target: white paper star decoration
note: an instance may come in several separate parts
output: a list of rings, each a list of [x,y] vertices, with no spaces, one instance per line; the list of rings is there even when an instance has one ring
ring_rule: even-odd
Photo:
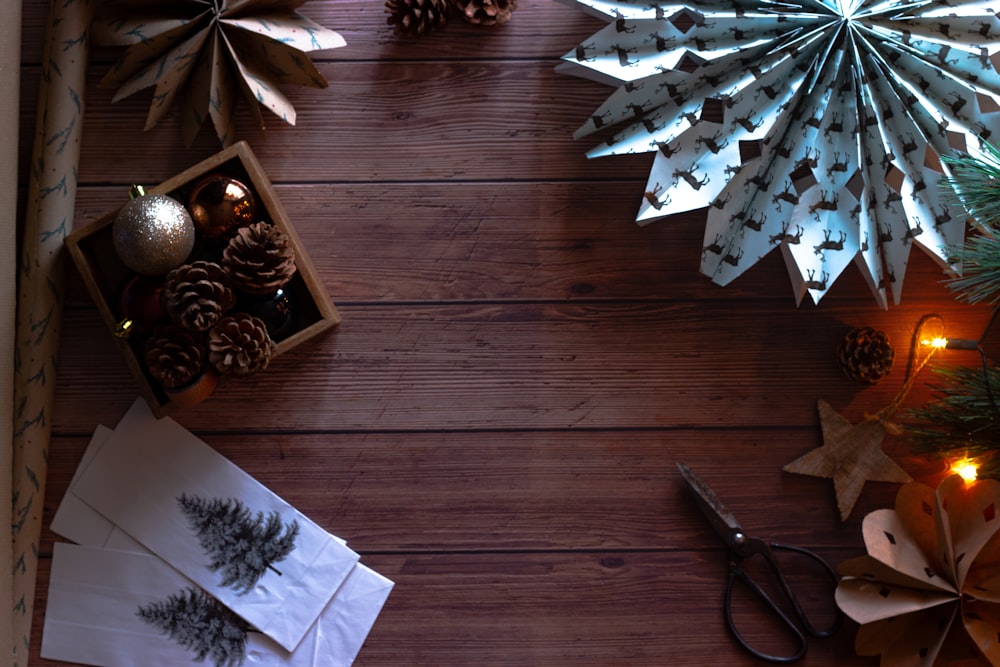
[[[854,258],[882,308],[898,303],[912,243],[920,246],[950,272],[948,249],[963,242],[967,217],[939,181],[948,173],[939,156],[978,151],[991,135],[1000,136],[1000,25],[993,6],[974,0],[705,0],[679,4],[657,4],[647,1],[565,0],[612,22],[563,57],[559,69],[618,87],[574,135],[579,138],[613,126],[615,134],[588,153],[588,157],[651,152],[656,154],[636,220],[640,224],[677,213],[709,207],[700,270],[724,286],[777,246],[783,251],[798,302],[807,293],[817,303]]]
[[[297,113],[278,86],[286,83],[324,89],[327,84],[306,53],[345,46],[345,39],[338,33],[323,27],[295,11],[307,0],[109,0],[94,23],[95,43],[129,47],[102,80],[101,86],[117,88],[113,102],[155,85],[145,129],[153,127],[176,103],[180,110],[184,142],[190,145],[206,118],[210,119],[223,146],[234,142],[233,117],[239,98],[244,99],[258,126],[263,127],[261,105],[294,126]]]

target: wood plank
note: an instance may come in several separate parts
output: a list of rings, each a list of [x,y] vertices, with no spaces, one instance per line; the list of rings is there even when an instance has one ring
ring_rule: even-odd
[[[837,518],[831,481],[782,473],[780,466],[821,443],[815,404],[822,397],[855,422],[887,404],[902,385],[911,330],[924,313],[940,312],[953,336],[977,338],[990,310],[957,303],[941,282],[941,269],[919,250],[912,253],[902,305],[880,311],[852,266],[819,305],[795,307],[784,265],[774,252],[729,287],[720,288],[698,273],[705,221],[699,212],[640,228],[633,223],[652,155],[587,160],[590,140],[573,141],[572,133],[613,89],[553,71],[560,57],[605,24],[560,2],[522,2],[510,24],[487,31],[458,21],[420,40],[392,36],[381,0],[313,0],[301,11],[345,35],[349,46],[314,56],[330,88],[286,90],[300,115],[296,128],[269,117],[264,135],[240,122],[239,135],[249,140],[344,318],[340,328],[279,359],[264,374],[222,387],[209,402],[175,418],[253,476],[363,553],[363,560],[398,583],[357,665],[753,665],[727,636],[720,611],[724,556],[675,471],[683,460],[710,482],[752,534],[816,548],[833,563],[862,553],[862,516],[893,503],[896,486],[870,483],[846,524]],[[89,76],[77,228],[119,206],[130,183],[156,184],[219,150],[207,127],[191,147],[180,146],[177,118],[143,133],[149,90],[116,103],[96,84],[119,51],[97,48]],[[137,395],[136,386],[84,290],[71,284],[64,327],[43,522],[48,525],[96,423],[115,424]],[[834,347],[849,327],[882,328],[896,345],[898,367],[882,384],[865,388],[847,381],[833,362]],[[31,137],[46,3],[24,6],[22,137]],[[854,656],[852,626],[831,641],[814,643],[805,667],[877,665]],[[57,667],[37,658],[54,535],[45,529],[30,664]],[[889,438],[884,448],[916,477],[934,483],[938,465],[910,455],[906,442]],[[929,397],[927,370],[905,405],[919,405]],[[747,632],[765,641],[767,626],[752,617]],[[979,363],[957,353],[939,358],[942,363]],[[30,141],[20,142],[20,160],[26,177]]]
[[[486,182],[455,185],[430,183],[284,184],[274,188],[335,301],[604,300],[636,299],[773,301],[776,308],[788,309],[795,304],[785,265],[776,250],[724,289],[698,271],[704,239],[704,212],[671,218],[640,228],[631,217],[644,185],[636,181],[601,182],[599,197],[589,182]],[[953,300],[942,282],[946,274],[924,252],[914,247],[904,283],[903,304],[907,307]],[[78,194],[77,229],[121,205],[127,191],[127,183],[114,187],[85,187]],[[860,321],[876,309],[858,269],[850,265],[825,298],[822,305],[851,301]],[[70,293],[71,302],[88,298],[80,289]],[[807,296],[800,310],[814,309]]]
[[[343,320],[339,327],[279,357],[265,372],[226,384],[202,405],[184,412],[183,423],[196,430],[214,430],[237,424],[254,424],[262,430],[392,430],[650,428],[804,425],[815,423],[815,400],[824,398],[856,419],[889,403],[901,387],[903,373],[864,392],[841,373],[834,360],[836,345],[849,328],[863,324],[882,328],[906,355],[912,328],[929,304],[917,304],[887,312],[834,301],[822,309],[795,312],[782,305],[759,311],[756,319],[735,302],[532,303],[381,306],[337,303]],[[58,432],[85,433],[96,420],[115,421],[135,397],[135,385],[113,348],[110,335],[91,308],[67,309],[64,328],[74,333],[63,340],[54,426]],[[934,308],[955,331],[981,332],[989,313],[950,301]],[[261,409],[281,414],[281,419],[260,423]],[[914,405],[927,393],[913,392]],[[969,363],[960,356],[951,363]]]
[[[428,433],[202,434],[203,440],[327,530],[347,539],[355,549],[367,553],[501,552],[599,550],[664,551],[712,549],[719,546],[678,475],[676,463],[685,462],[717,490],[748,531],[773,540],[827,550],[842,548],[862,552],[861,520],[869,511],[892,506],[898,485],[869,483],[848,522],[839,521],[831,481],[781,472],[780,466],[821,443],[818,427],[762,429],[573,432],[551,431]],[[51,541],[59,538],[46,530],[77,466],[88,438],[80,436],[55,439],[45,508],[43,556],[51,555]],[[911,474],[928,484],[936,481],[936,466],[910,458],[902,442],[888,440],[885,447]]]
[[[300,88],[286,91],[299,116],[293,128],[272,116],[267,118],[265,134],[248,125],[249,112],[240,113],[236,136],[249,142],[269,172],[284,181],[383,182],[441,180],[604,179],[639,178],[644,183],[653,155],[587,159],[585,154],[594,142],[575,142],[572,133],[613,89],[554,72],[554,60],[529,60],[508,62],[484,61],[462,62],[364,62],[318,63],[319,71],[332,82],[326,90]],[[113,91],[96,87],[100,75],[91,71],[86,96],[88,107],[102,111],[85,115],[80,179],[84,183],[147,181],[178,172],[218,150],[218,140],[206,125],[190,149],[178,151],[179,119],[174,113],[146,133],[142,130],[150,95],[142,92],[112,104]],[[29,81],[26,95],[33,100]]]
[[[464,663],[470,643],[485,664],[608,664],[609,656],[626,656],[624,664],[650,664],[659,655],[693,662],[724,634],[718,612],[723,556],[675,473],[674,460],[681,457],[730,489],[724,498],[753,533],[815,547],[834,564],[860,553],[860,516],[891,501],[892,485],[870,485],[853,520],[840,526],[822,481],[781,474],[771,460],[799,447],[804,434],[774,432],[737,435],[721,443],[713,433],[590,433],[302,435],[265,438],[249,443],[246,435],[212,436],[207,441],[323,526],[349,540],[366,562],[398,583],[362,658],[370,664]],[[60,453],[50,472],[45,525],[49,522],[85,444],[84,438],[58,438],[53,448]],[[850,664],[850,642],[824,644],[807,664]],[[677,614],[677,600],[710,600]],[[36,621],[41,626],[46,593],[39,590]],[[42,554],[47,559],[55,536],[45,533]],[[812,498],[812,503],[787,503],[790,498]],[[748,620],[751,637],[763,631]],[[755,456],[732,456],[735,451],[754,451]],[[694,645],[675,639],[686,632]]]
[[[555,2],[522,2],[509,23],[493,28],[470,25],[455,15],[445,29],[432,32],[419,38],[393,35],[391,26],[387,24],[384,3],[377,0],[340,0],[325,2],[314,0],[303,5],[298,11],[326,28],[339,32],[348,43],[345,47],[311,54],[315,61],[444,59],[459,60],[547,58],[558,57],[570,51],[582,40],[602,27],[606,23],[578,9]],[[40,62],[47,7],[45,2],[25,3],[23,20],[22,62],[34,65]],[[99,66],[107,66],[122,52],[118,49],[96,48],[93,60]]]
[[[462,554],[362,556],[363,561],[398,582],[355,665],[438,665],[443,664],[576,666],[581,665],[634,666],[703,665],[707,655],[726,655],[725,664],[750,667],[759,663],[732,645],[721,616],[721,599],[724,568],[721,551],[693,552],[634,553],[611,550],[592,553]],[[853,656],[853,627],[849,624],[833,639],[813,642],[806,667],[845,667],[876,664]],[[747,630],[748,636],[769,646],[776,644],[763,630]],[[31,664],[46,667],[68,664],[33,659]],[[32,645],[32,657],[37,658],[40,637]],[[42,577],[47,575],[48,561],[42,561]],[[747,614],[748,623],[755,622],[751,612]]]

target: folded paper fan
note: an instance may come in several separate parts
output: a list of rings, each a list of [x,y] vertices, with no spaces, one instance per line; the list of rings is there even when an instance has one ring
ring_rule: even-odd
[[[183,138],[187,145],[193,141],[206,117],[210,117],[221,144],[228,145],[234,142],[233,116],[240,97],[247,103],[257,124],[263,128],[262,105],[293,126],[297,117],[294,108],[278,87],[286,83],[324,89],[327,84],[306,53],[345,46],[342,35],[321,26],[296,11],[306,0],[177,0],[151,3],[138,0],[107,2],[94,24],[94,40],[97,44],[128,47],[101,82],[102,87],[117,88],[113,102],[147,88],[155,87],[146,125],[149,130],[176,104],[180,109]]]
[[[877,510],[864,517],[863,532],[867,555],[844,562],[838,569],[842,577],[836,592],[837,604],[845,614],[860,624],[855,644],[858,655],[881,655],[881,666],[912,665],[931,667],[937,665],[1000,665],[1000,482],[986,478],[969,484],[955,474],[943,480],[936,490],[914,481],[900,488],[894,509]]]
[[[609,24],[563,57],[558,69],[618,87],[574,135],[578,138],[600,131],[614,135],[588,153],[588,157],[652,152],[656,154],[636,219],[640,225],[669,215],[708,207],[701,270],[721,286],[727,284],[775,248],[780,246],[799,302],[806,293],[817,303],[854,259],[882,308],[899,301],[911,245],[921,246],[948,272],[958,272],[947,249],[963,242],[968,215],[946,195],[940,181],[950,173],[939,157],[964,151],[978,153],[988,138],[1000,132],[1000,23],[993,7],[980,0],[781,0],[696,0],[685,3],[613,0],[562,0],[609,20]]]

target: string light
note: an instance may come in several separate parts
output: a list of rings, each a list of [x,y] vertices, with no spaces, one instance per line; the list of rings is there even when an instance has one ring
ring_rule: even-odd
[[[946,350],[957,350],[976,351],[980,353],[983,365],[983,379],[988,399],[996,415],[997,408],[989,381],[986,355],[979,341],[966,339],[946,337],[944,329],[944,320],[938,315],[931,313],[922,317],[913,333],[909,363],[907,384],[911,383],[922,368],[927,364],[936,353]],[[950,465],[949,473],[960,475],[967,485],[977,480],[979,463],[967,455]],[[917,347],[925,349],[922,360],[917,352]]]
[[[914,333],[914,340],[919,339],[921,347],[930,348],[923,361],[917,369],[921,368],[928,362],[935,352],[943,350],[977,351],[980,355],[982,364],[983,380],[988,399],[994,413],[1000,415],[989,381],[988,359],[985,351],[978,340],[947,337],[943,335],[944,324],[941,317],[932,313],[922,317]],[[932,326],[932,322],[936,322],[943,332],[937,335],[927,336],[921,335],[925,326]],[[994,312],[991,322],[996,318],[1000,308]]]
[[[977,479],[978,471],[978,464],[972,459],[965,457],[951,464],[950,472],[960,475],[966,483],[972,483]]]
[[[948,339],[943,337],[936,337],[931,339],[925,339],[921,341],[921,344],[926,347],[930,347],[937,350],[943,349],[947,347]]]

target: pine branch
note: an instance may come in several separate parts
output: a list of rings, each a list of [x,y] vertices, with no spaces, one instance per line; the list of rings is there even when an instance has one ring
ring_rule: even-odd
[[[904,424],[904,433],[913,439],[913,450],[918,453],[927,454],[939,459],[958,459],[966,456],[976,459],[980,466],[979,476],[1000,479],[1000,454],[997,450],[1000,443],[1000,421],[991,388],[1000,388],[1000,369],[993,367],[987,369],[962,367],[934,370],[941,384],[933,385],[934,394],[930,403],[923,408],[913,409],[907,414],[917,422]]]
[[[955,292],[958,298],[968,303],[989,303],[995,305],[1000,302],[1000,239],[992,235],[981,234],[967,239],[965,244],[956,254],[963,267],[963,277],[949,280],[948,287]]]
[[[966,209],[979,225],[995,228],[1000,224],[1000,148],[984,141],[982,153],[975,156],[967,153],[955,155],[942,155],[941,159],[950,169],[952,176],[942,179],[942,183]]]
[[[977,224],[977,235],[969,237],[963,245],[948,248],[949,252],[962,266],[963,276],[949,281],[949,288],[956,293],[957,298],[968,303],[1000,303],[1000,202],[1000,148],[984,141],[981,152],[976,155],[966,153],[942,156],[942,161],[950,168],[951,176],[941,180],[952,203],[966,210]]]

